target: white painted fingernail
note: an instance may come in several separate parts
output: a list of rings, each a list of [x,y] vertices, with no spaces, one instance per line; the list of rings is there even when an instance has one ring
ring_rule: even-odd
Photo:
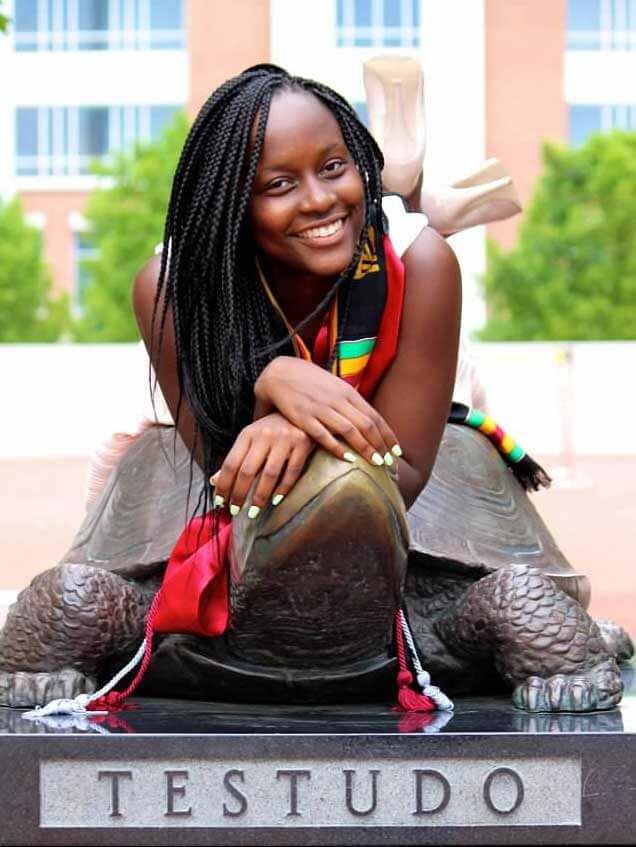
[[[384,460],[380,454],[376,452],[374,452],[371,458],[372,463],[377,466],[380,466],[384,464]]]
[[[390,467],[394,464],[394,460],[390,452],[386,452],[384,455],[384,461],[386,465]]]
[[[230,508],[230,513],[232,517],[236,517],[239,513],[241,509],[241,507],[240,506],[235,504],[231,504],[229,508]]]
[[[260,512],[260,507],[259,507],[255,505],[251,505],[248,511],[248,518],[253,520],[257,517]]]
[[[219,474],[217,473],[209,477],[209,482],[211,486],[215,486]]]
[[[401,457],[402,455],[402,450],[399,444],[396,444],[392,447],[391,451],[395,457]]]
[[[353,463],[357,460],[354,454],[350,452],[345,452],[343,456],[343,459],[348,462]]]
[[[213,504],[215,509],[218,509],[223,507],[225,503],[225,499],[223,496],[219,495],[215,495],[214,497]]]
[[[280,504],[284,498],[284,494],[277,494],[273,496],[272,501],[273,506],[276,506]]]

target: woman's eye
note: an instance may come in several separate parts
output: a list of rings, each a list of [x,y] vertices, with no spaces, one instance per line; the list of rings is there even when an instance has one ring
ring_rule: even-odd
[[[329,162],[324,166],[324,170],[330,173],[336,173],[345,167],[346,163],[342,160],[337,159]]]
[[[291,180],[287,178],[282,178],[282,177],[274,180],[267,185],[267,190],[278,190],[288,188],[291,184]]]

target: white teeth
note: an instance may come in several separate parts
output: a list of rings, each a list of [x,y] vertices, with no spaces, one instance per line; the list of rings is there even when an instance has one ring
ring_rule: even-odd
[[[330,236],[338,232],[343,227],[344,219],[341,219],[331,224],[325,226],[312,228],[299,233],[297,234],[301,238],[322,238]]]

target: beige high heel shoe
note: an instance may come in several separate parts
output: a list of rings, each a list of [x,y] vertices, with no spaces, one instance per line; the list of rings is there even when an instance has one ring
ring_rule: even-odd
[[[370,129],[384,154],[385,164],[382,176],[384,191],[397,193],[408,199],[413,194],[422,175],[425,146],[424,85],[421,64],[414,58],[390,54],[376,57],[366,61],[363,66],[363,79],[365,88]],[[429,217],[429,224],[445,237],[467,228],[508,218],[523,210],[512,180],[499,160],[492,157],[475,171],[449,185],[432,185],[426,179],[419,198],[419,208]]]
[[[375,57],[363,63],[363,74],[370,130],[384,154],[383,184],[386,191],[408,196],[414,191],[421,173],[425,150],[425,135],[422,67],[418,61],[410,57],[389,55]]]
[[[479,169],[447,186],[423,186],[420,198],[420,209],[428,216],[430,225],[445,237],[471,227],[506,219],[520,212],[522,208],[514,183],[499,160],[491,157]]]

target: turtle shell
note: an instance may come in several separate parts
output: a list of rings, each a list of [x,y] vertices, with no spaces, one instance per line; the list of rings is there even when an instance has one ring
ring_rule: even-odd
[[[444,565],[453,563],[474,572],[476,578],[503,566],[523,563],[540,569],[585,606],[590,601],[588,580],[570,566],[524,490],[485,436],[464,426],[448,424],[445,431],[430,480],[408,513],[411,549]],[[172,427],[154,426],[138,437],[115,467],[100,497],[87,515],[62,562],[90,564],[111,570],[129,578],[147,578],[164,565],[196,504],[205,479],[195,464],[190,479],[190,454]]]
[[[476,577],[511,564],[523,564],[537,568],[585,606],[589,603],[589,584],[586,577],[576,572],[568,562],[524,490],[497,451],[485,436],[465,426],[449,424],[446,428],[429,482],[407,514],[411,549],[441,563],[453,563],[474,571]]]
[[[87,564],[107,569],[129,578],[147,578],[164,565],[195,506],[205,478],[196,464],[192,464],[192,479],[190,479],[190,454],[173,427],[153,426],[146,430],[133,442],[112,472],[101,494],[85,518],[62,562]],[[188,503],[188,487],[191,491]]]

